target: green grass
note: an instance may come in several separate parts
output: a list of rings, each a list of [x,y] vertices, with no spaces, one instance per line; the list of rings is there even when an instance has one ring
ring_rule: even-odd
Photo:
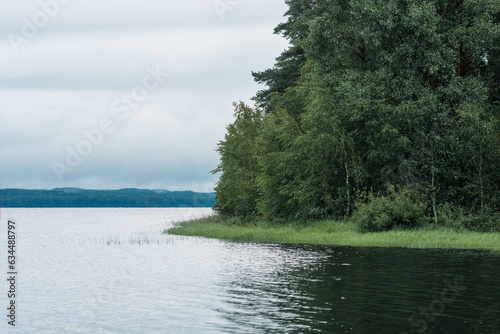
[[[436,248],[451,249],[476,249],[500,251],[500,233],[484,233],[468,231],[457,231],[451,228],[430,225],[416,229],[404,230],[394,230],[385,232],[369,233],[362,233],[358,227],[353,223],[328,220],[306,223],[273,224],[265,222],[244,223],[235,219],[224,220],[217,216],[199,219],[180,223],[165,232],[171,234],[189,236],[198,236],[242,242],[293,244],[313,244],[376,247]]]

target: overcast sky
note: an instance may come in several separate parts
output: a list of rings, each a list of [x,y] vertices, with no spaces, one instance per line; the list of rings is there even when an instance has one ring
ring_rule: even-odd
[[[0,169],[1,188],[51,189],[57,187],[77,187],[93,189],[116,189],[128,187],[177,190],[212,191],[217,179],[208,173],[217,166],[219,156],[213,149],[224,136],[226,125],[232,121],[233,101],[241,100],[253,104],[250,99],[260,87],[254,82],[250,72],[272,67],[274,60],[287,46],[286,40],[272,33],[275,26],[286,19],[282,16],[287,9],[283,0],[71,0],[18,0],[0,2]]]

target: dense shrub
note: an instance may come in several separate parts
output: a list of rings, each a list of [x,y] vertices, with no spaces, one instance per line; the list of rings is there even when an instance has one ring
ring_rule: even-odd
[[[453,206],[447,203],[439,207],[438,214],[438,223],[444,226],[451,227],[458,230],[463,229],[481,232],[500,232],[500,213],[497,212],[489,208],[484,208],[476,212],[467,212],[463,207],[457,206]]]
[[[363,231],[370,232],[386,231],[398,227],[405,227],[409,228],[418,226],[426,222],[426,213],[427,205],[423,200],[421,195],[405,188],[396,189],[392,186],[388,186],[387,195],[381,196],[376,196],[371,193],[366,197],[365,201],[357,202],[357,209],[352,215],[351,220],[360,226]]]
[[[484,210],[477,213],[466,215],[463,219],[462,223],[463,227],[469,230],[481,232],[500,232],[500,214],[489,210]]]
[[[462,221],[465,216],[465,211],[463,207],[459,206],[454,206],[449,203],[442,204],[444,205],[439,205],[437,210],[438,220],[438,224],[444,226],[452,228],[459,230],[463,228],[463,221]]]

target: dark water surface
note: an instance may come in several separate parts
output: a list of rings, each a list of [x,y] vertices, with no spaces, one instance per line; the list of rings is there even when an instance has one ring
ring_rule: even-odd
[[[265,283],[258,279],[258,275],[250,279],[241,277],[234,282],[235,286],[241,286],[257,295],[255,304],[235,303],[246,314],[253,318],[255,312],[275,316],[275,322],[282,323],[284,328],[292,328],[289,333],[491,333],[500,333],[500,296],[499,269],[500,257],[477,251],[410,250],[402,249],[334,247],[280,246],[280,250],[286,250],[294,254],[290,270],[273,273],[274,277]]]
[[[178,221],[210,214],[210,209],[153,209],[136,208],[130,209],[2,209],[1,251],[2,264],[0,270],[7,273],[6,218],[14,219],[18,227],[18,311],[16,328],[8,327],[6,316],[1,316],[0,333],[287,333],[446,333],[483,334],[500,333],[500,255],[477,251],[420,250],[286,245],[241,244],[201,238],[173,236],[162,234],[163,229]],[[5,310],[7,306],[7,284],[5,279],[0,292],[0,307]]]

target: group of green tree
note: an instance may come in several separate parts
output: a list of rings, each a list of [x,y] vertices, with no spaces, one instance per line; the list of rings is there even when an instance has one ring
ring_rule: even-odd
[[[223,215],[274,221],[322,219],[350,219],[361,224],[365,230],[386,230],[398,225],[412,226],[424,222],[453,225],[478,230],[500,231],[500,2],[496,0],[287,0],[287,21],[277,26],[274,31],[289,40],[290,46],[277,58],[273,68],[252,74],[256,81],[267,86],[255,95],[255,108],[235,102],[235,121],[227,127],[225,138],[218,145],[220,163],[214,172],[222,172],[216,188],[216,210]]]
[[[90,190],[75,188],[58,188],[50,190],[3,189],[1,192],[1,206],[4,207],[210,207],[214,205],[215,199],[214,193],[198,193],[190,191],[175,191],[159,190],[137,189],[132,188],[116,190]]]

